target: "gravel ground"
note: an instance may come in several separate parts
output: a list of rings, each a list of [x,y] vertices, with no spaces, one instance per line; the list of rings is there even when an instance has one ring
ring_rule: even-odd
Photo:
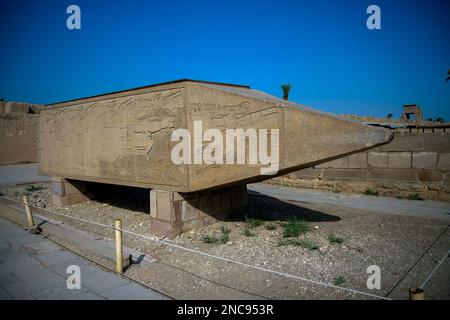
[[[386,295],[403,278],[388,297],[396,299],[408,299],[408,287],[418,287],[450,247],[450,232],[446,221],[442,220],[376,213],[376,208],[372,211],[346,208],[322,204],[309,204],[283,201],[263,196],[250,196],[247,211],[202,229],[186,233],[173,240],[164,240],[175,244],[260,267],[330,284],[341,282],[340,286],[382,296]],[[147,285],[178,299],[372,299],[370,297],[320,285],[238,265],[174,248],[130,235],[124,235],[124,243],[129,247],[136,248],[158,260],[152,264],[134,265],[127,270],[127,275]],[[35,184],[43,189],[30,192],[30,204],[112,226],[115,218],[121,218],[125,229],[157,239],[149,234],[148,193],[138,190],[128,193],[118,189],[111,189],[104,198],[62,208],[51,205],[50,187],[49,183]],[[427,296],[436,299],[450,299],[450,263],[445,262],[430,282]],[[283,237],[283,226],[292,216],[308,222],[310,230],[294,239],[308,244],[303,246],[279,244],[287,239]],[[102,237],[113,238],[112,230],[46,212],[41,214]],[[366,271],[371,264],[381,267],[381,290],[369,290],[366,286],[368,275]],[[0,192],[6,196],[19,199],[29,185],[1,187]],[[229,229],[229,240],[224,244],[211,244],[203,242],[204,236],[223,235],[223,229]],[[247,219],[259,219],[263,221],[263,225],[250,228]],[[342,243],[330,243],[330,234],[341,239]],[[247,228],[253,236],[245,236]],[[265,228],[270,224],[274,230]]]

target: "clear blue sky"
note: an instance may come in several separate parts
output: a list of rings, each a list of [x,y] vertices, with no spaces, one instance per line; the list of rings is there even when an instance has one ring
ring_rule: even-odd
[[[447,71],[450,67],[450,1],[345,1],[262,1],[199,0],[169,1],[98,1],[90,0],[54,1],[15,1],[0,1],[0,95],[8,100],[47,103],[76,98],[182,78],[187,78],[244,84],[281,97],[280,83],[290,83],[294,86],[289,99],[328,112],[381,116],[391,113],[398,118],[404,103],[419,103],[428,117],[442,117],[450,121],[450,82],[445,81]],[[79,4],[82,14],[82,30],[71,31],[66,28],[66,7],[71,4]],[[366,9],[372,3],[381,7],[382,30],[368,30],[366,26]]]

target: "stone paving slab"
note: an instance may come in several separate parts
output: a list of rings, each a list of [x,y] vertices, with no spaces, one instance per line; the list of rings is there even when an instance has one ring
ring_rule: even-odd
[[[124,285],[130,282],[113,274],[104,272],[101,270],[96,270],[96,271],[89,273],[83,277],[82,282],[94,291],[101,293]]]
[[[145,299],[145,292],[147,291],[145,288],[137,286],[133,286],[133,285],[129,283],[111,290],[106,291],[101,293],[102,295],[108,299],[113,299],[113,300],[117,299],[134,300],[141,300]],[[157,295],[155,295],[154,299],[157,299]]]
[[[53,272],[51,270],[40,265],[34,265],[36,266],[32,266],[25,268],[18,269],[11,272],[15,277],[21,280],[26,280],[44,276],[48,275],[52,275]]]
[[[35,299],[42,300],[65,299],[88,300],[123,299],[166,299],[166,297],[110,272],[105,271],[98,266],[60,247],[39,235],[34,235],[24,230],[7,220],[0,218],[0,300],[24,300]],[[75,289],[71,290],[67,288],[67,277],[70,276],[66,272],[68,265],[76,265],[80,267],[81,273],[81,289]]]

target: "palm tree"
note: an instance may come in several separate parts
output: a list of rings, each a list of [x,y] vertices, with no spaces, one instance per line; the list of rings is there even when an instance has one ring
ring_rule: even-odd
[[[388,115],[387,113],[387,118],[390,119],[392,119],[393,115],[394,114],[390,113]]]
[[[446,81],[449,81],[450,79],[450,70],[449,68]]]
[[[444,119],[441,117],[437,117],[435,120],[435,122],[444,122]]]
[[[283,93],[283,98],[284,100],[288,100],[290,89],[291,91],[292,87],[290,84],[282,84],[281,86]]]
[[[2,97],[0,97],[0,102],[4,102],[6,100]]]

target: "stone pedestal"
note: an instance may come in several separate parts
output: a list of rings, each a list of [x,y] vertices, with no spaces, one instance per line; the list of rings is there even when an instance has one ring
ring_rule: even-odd
[[[74,180],[67,180],[62,178],[52,177],[51,183],[52,185],[52,200],[53,204],[60,207],[74,204],[82,202],[89,200],[86,194],[86,183],[82,181]]]
[[[166,236],[171,238],[181,233],[195,228],[199,228],[204,226],[226,218],[231,212],[240,210],[245,208],[247,204],[247,190],[246,185],[222,189],[190,193],[182,193],[159,190],[150,190],[150,199],[151,232],[157,235]]]

